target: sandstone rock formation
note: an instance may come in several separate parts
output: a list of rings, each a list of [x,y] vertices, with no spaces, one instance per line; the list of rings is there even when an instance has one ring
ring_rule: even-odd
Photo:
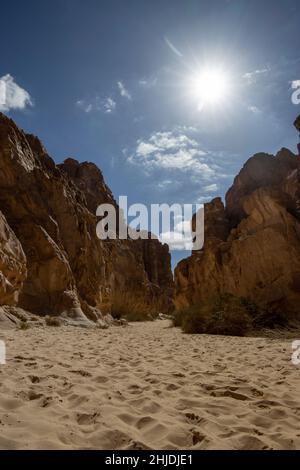
[[[288,315],[300,315],[300,157],[283,148],[277,155],[257,154],[246,163],[226,195],[226,208],[219,198],[205,205],[205,242],[203,250],[193,253],[191,257],[178,264],[175,273],[175,304],[178,309],[194,304],[205,302],[208,298],[221,294],[228,293],[251,300],[263,309]]]
[[[14,305],[18,302],[18,298],[27,274],[26,267],[26,259],[21,244],[9,226],[3,214],[0,211],[0,297],[2,300],[3,304],[10,305]]]
[[[300,114],[294,123],[294,125],[299,132],[300,132]],[[298,143],[298,152],[300,156],[300,143]]]
[[[163,245],[148,233],[148,239],[128,240],[108,240],[103,243],[109,253],[107,260],[107,268],[110,273],[110,286],[116,292],[132,292],[140,302],[143,298],[148,305],[153,305],[161,311],[169,311],[173,309],[173,276],[171,270],[171,258],[167,244]],[[89,210],[94,214],[100,204],[112,204],[115,208],[118,216],[119,208],[99,169],[95,164],[86,162],[82,163],[70,158],[58,166],[73,184],[82,190],[86,198],[86,204]],[[112,302],[109,295],[108,303]]]
[[[157,312],[170,310],[172,302],[172,278],[168,248],[163,246],[157,241],[100,241],[96,235],[97,219],[95,215],[96,206],[104,202],[115,202],[109,189],[106,185],[99,169],[92,163],[79,164],[76,160],[68,159],[61,165],[56,165],[38,139],[21,131],[12,120],[0,113],[0,209],[4,215],[0,220],[0,269],[2,273],[0,292],[0,305],[12,304],[39,315],[62,315],[78,319],[88,318],[96,320],[109,311],[116,291],[124,290],[133,296],[138,295]]]

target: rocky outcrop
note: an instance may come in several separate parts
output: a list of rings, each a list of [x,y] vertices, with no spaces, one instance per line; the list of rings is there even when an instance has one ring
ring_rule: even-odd
[[[196,252],[189,258],[180,262],[175,271],[175,302],[177,309],[194,304],[205,302],[209,298],[226,293],[248,299],[267,311],[283,313],[287,315],[300,315],[300,157],[293,154],[288,149],[283,149],[275,156],[260,153],[249,160],[235,179],[233,184],[226,196],[226,208],[219,198],[205,205],[205,242],[203,250]]]
[[[109,188],[105,182],[102,173],[98,167],[93,163],[88,162],[80,163],[76,160],[72,158],[67,158],[63,164],[57,165],[67,177],[73,182],[75,186],[83,192],[86,200],[86,206],[92,214],[96,214],[97,207],[103,203],[109,203],[117,206],[116,202]]]
[[[100,171],[94,164],[88,163],[79,164],[76,160],[68,159],[61,165],[56,165],[39,140],[31,135],[27,135],[18,128],[13,121],[0,113],[0,208],[6,219],[7,232],[3,240],[6,251],[0,254],[3,275],[19,295],[13,295],[14,303],[25,310],[41,315],[61,315],[79,319],[89,318],[95,320],[110,311],[111,304],[116,291],[122,289],[131,294],[140,296],[158,312],[171,304],[172,279],[168,249],[157,242],[154,248],[144,247],[144,243],[124,240],[101,241],[97,237],[95,207],[104,202],[115,202],[109,189],[106,185]],[[12,302],[8,287],[5,292],[0,291],[0,305]],[[157,263],[156,274],[154,267],[148,268],[147,250],[151,251],[152,263]],[[8,263],[7,253],[9,245],[14,243],[16,248]],[[165,284],[170,288],[165,295]],[[160,269],[160,263],[164,264],[164,269]],[[13,274],[16,269],[18,275]]]
[[[205,216],[204,239],[207,240],[216,239],[225,241],[229,234],[230,224],[221,198],[215,198],[209,203],[205,204]],[[195,224],[196,222],[196,215],[194,215],[192,222],[192,229],[195,233],[197,229]]]
[[[280,185],[283,180],[298,166],[298,162],[290,151],[286,149],[282,149],[277,155],[275,159],[272,155],[261,153],[255,155],[247,161],[239,175],[235,178],[233,186],[229,190],[226,195],[226,205],[227,213],[231,220],[231,225],[236,226],[246,215],[243,207],[245,199],[258,188],[274,187]]]

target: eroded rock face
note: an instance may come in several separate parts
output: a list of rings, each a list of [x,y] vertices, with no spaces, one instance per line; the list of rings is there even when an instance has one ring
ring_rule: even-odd
[[[226,209],[220,200],[215,200],[205,206],[205,245],[202,251],[193,253],[191,257],[178,264],[175,273],[175,304],[178,309],[200,302],[219,294],[228,293],[249,299],[264,309],[281,312],[287,315],[300,315],[300,162],[300,158],[283,148],[276,156],[261,154],[256,155],[249,160],[235,179],[234,183],[226,195]]]
[[[153,258],[160,256],[165,267],[165,271],[158,269],[157,276],[153,281],[146,268],[143,249],[135,242],[117,240],[110,242],[100,241],[96,235],[96,223],[95,207],[102,202],[114,202],[113,196],[104,181],[101,172],[95,165],[88,163],[79,164],[76,160],[69,159],[62,165],[56,166],[37,137],[23,133],[12,120],[0,113],[0,208],[5,216],[8,224],[20,243],[19,250],[27,260],[27,275],[20,265],[18,283],[23,282],[17,305],[28,311],[42,315],[63,315],[78,319],[88,317],[95,320],[101,316],[101,312],[108,313],[115,289],[125,289],[134,295],[138,292],[145,300],[159,310],[161,306],[169,305],[171,301],[169,293],[165,296],[163,288],[166,274],[172,288],[170,261],[168,251],[159,245],[152,253]],[[7,302],[0,295],[0,305]]]
[[[237,225],[246,215],[243,209],[243,204],[246,197],[258,188],[265,187],[270,187],[278,185],[294,170],[299,166],[294,154],[287,149],[282,149],[276,157],[263,153],[257,154],[248,160],[239,174],[235,179],[233,185],[226,194],[226,207],[228,216],[231,220],[233,226]]]
[[[27,274],[26,267],[26,258],[21,245],[14,233],[9,226],[3,214],[0,211],[0,305],[9,305],[13,306],[17,304],[20,292]]]
[[[171,270],[171,259],[168,246],[162,244],[156,239],[152,239],[151,234],[148,234],[148,239],[130,240],[112,240],[102,243],[108,251],[107,262],[108,271],[110,274],[109,291],[120,292],[132,292],[138,299],[143,299],[149,304],[153,304],[158,311],[170,312],[173,308],[173,276]],[[86,162],[82,163],[70,158],[58,166],[72,182],[84,192],[88,209],[95,214],[98,206],[102,204],[112,204],[116,209],[118,223],[119,208],[110,190],[104,181],[103,175],[95,164]],[[105,300],[105,310],[109,310],[110,296]]]
[[[110,203],[117,207],[116,202],[109,188],[105,182],[102,173],[98,167],[93,163],[88,162],[80,163],[76,160],[68,157],[63,164],[58,165],[58,166],[68,178],[72,180],[76,187],[80,189],[84,194],[86,199],[86,204],[91,213],[95,214],[98,206],[103,203]]]
[[[223,202],[222,202],[221,198],[215,198],[209,203],[205,204],[205,215],[204,242],[213,239],[221,240],[225,241],[229,234],[229,230],[230,226]],[[196,227],[193,223],[192,227],[194,232],[196,231]]]

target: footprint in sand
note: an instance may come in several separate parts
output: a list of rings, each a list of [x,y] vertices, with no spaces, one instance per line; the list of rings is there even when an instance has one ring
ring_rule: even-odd
[[[90,414],[86,413],[77,413],[76,418],[77,423],[80,425],[87,425],[96,424],[100,414],[99,412],[95,412]]]
[[[193,413],[186,413],[185,416],[186,417],[188,422],[193,423],[201,424],[199,423],[203,422],[204,418],[202,418],[199,416]]]
[[[31,382],[31,383],[35,384],[40,382],[40,378],[37,376],[29,376],[29,378]]]
[[[237,400],[243,401],[250,400],[250,398],[245,395],[230,390],[226,390],[224,391],[215,391],[210,394],[210,396],[215,397],[226,397],[231,398]]]

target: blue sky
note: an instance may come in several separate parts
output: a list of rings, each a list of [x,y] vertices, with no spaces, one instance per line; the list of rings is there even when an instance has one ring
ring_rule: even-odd
[[[59,162],[70,156],[82,161],[93,161],[100,167],[115,196],[128,195],[130,203],[194,203],[206,201],[218,195],[223,196],[234,176],[249,157],[260,150],[273,153],[285,146],[295,150],[298,137],[291,124],[300,112],[300,105],[291,104],[291,83],[300,79],[299,18],[299,1],[213,0],[208,1],[150,0],[42,0],[12,1],[1,6],[0,51],[0,75],[16,95],[5,111],[24,129],[39,136],[54,159]],[[212,105],[199,105],[199,98],[192,85],[192,79],[204,68],[217,70],[222,83],[223,74],[228,85],[226,95]],[[173,263],[188,253],[173,253]]]

